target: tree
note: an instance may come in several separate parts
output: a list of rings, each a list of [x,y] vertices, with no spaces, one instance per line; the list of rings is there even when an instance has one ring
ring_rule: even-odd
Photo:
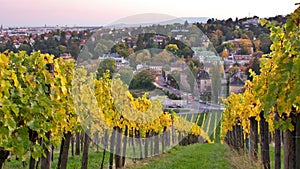
[[[60,54],[67,52],[67,47],[63,45],[60,45],[57,47]]]
[[[234,48],[234,44],[232,42],[229,42],[222,44],[224,50],[225,47],[228,51],[232,51]]]
[[[136,64],[140,64],[149,63],[151,59],[151,54],[148,49],[146,49],[139,51],[136,55],[136,56],[135,60]]]
[[[30,156],[30,166],[34,167],[35,160],[42,157],[41,164],[43,168],[50,168],[52,146],[58,146],[59,142],[55,141],[60,139],[63,134],[72,130],[74,122],[76,123],[77,119],[73,111],[73,102],[70,94],[71,90],[72,75],[74,67],[74,61],[63,62],[62,58],[54,59],[54,55],[44,54],[40,54],[40,52],[34,52],[29,56],[23,51],[18,53],[0,54],[0,77],[1,81],[0,98],[1,102],[6,104],[1,104],[0,115],[0,133],[3,137],[0,143],[0,147],[1,155],[6,153],[1,150],[11,151],[12,155],[17,155],[25,161],[28,153]],[[6,156],[0,156],[0,165],[5,160]],[[54,114],[59,115],[54,118],[50,118]],[[25,108],[31,105],[31,109]],[[23,99],[28,97],[28,101]]]
[[[225,32],[225,40],[232,40],[234,35],[233,34],[231,30],[229,30]]]
[[[170,52],[174,54],[175,55],[177,55],[177,53],[179,49],[177,45],[178,44],[169,44],[165,46],[165,49]]]
[[[94,49],[95,56],[92,58],[96,58],[95,59],[99,57],[102,57],[102,55],[109,52],[109,48],[105,45],[99,42],[100,43],[97,43],[95,48]]]
[[[116,70],[116,63],[115,59],[111,58],[107,58],[100,62],[97,72],[97,78],[99,78],[103,76],[103,74],[107,72],[108,70],[110,73],[110,77],[111,79],[113,74]]]
[[[241,36],[242,39],[250,39],[246,33],[243,33]]]
[[[257,98],[261,100],[265,118],[274,118],[275,114],[281,118],[274,123],[274,129],[282,129],[284,132],[284,151],[285,149],[284,158],[284,168],[295,168],[300,166],[300,156],[299,152],[300,144],[300,139],[294,139],[293,136],[298,136],[296,133],[300,131],[299,102],[297,98],[299,95],[299,70],[299,64],[300,66],[299,57],[299,46],[300,38],[299,29],[299,24],[300,8],[298,8],[289,16],[286,24],[282,26],[277,26],[274,22],[272,23],[262,20],[261,24],[270,29],[270,39],[272,43],[270,49],[272,49],[270,54],[260,59],[260,68],[261,74],[253,77],[253,81],[257,83],[254,88],[257,92]],[[263,34],[262,38],[267,39]],[[280,157],[276,157],[276,159],[280,159]],[[276,145],[275,145],[278,150],[277,144]],[[279,168],[280,166],[275,167]]]
[[[255,72],[256,75],[259,75],[260,73],[260,63],[259,59],[262,57],[263,53],[264,52],[259,51],[254,53],[253,52],[252,58],[249,62],[248,71],[246,73],[248,79],[252,81],[253,79],[251,75],[250,77],[250,71],[249,73],[250,68],[253,72]]]
[[[186,75],[186,79],[189,85],[190,89],[189,91],[191,92],[194,97],[195,80],[194,72],[196,71],[192,70],[188,70],[186,73],[187,77]]]
[[[221,91],[221,79],[222,75],[221,77],[222,72],[221,65],[219,62],[212,64],[211,72],[209,73],[211,73],[212,87],[212,98],[214,98],[213,102],[218,103],[219,96]]]
[[[22,51],[22,50],[27,52],[28,56],[32,51],[31,46],[27,44],[21,44],[19,48],[17,49],[21,51]]]
[[[153,83],[155,82],[154,78],[153,77],[150,73],[149,71],[145,70],[144,70],[140,72],[135,75],[134,76],[129,86],[129,89],[138,89],[149,90],[153,90],[155,87]]]
[[[137,47],[136,46],[135,51],[137,51],[145,49],[144,39],[144,35],[143,34],[139,34],[138,36],[137,43],[136,41]]]
[[[78,58],[80,52],[79,45],[76,43],[72,43],[70,47],[70,53],[73,58],[76,59]]]
[[[194,65],[189,65],[194,67],[190,70],[192,70],[193,68],[194,72],[195,75],[195,71],[198,69],[203,69],[204,67],[203,63],[198,60],[200,59],[196,59],[194,58],[189,61]]]
[[[181,72],[177,70],[173,70],[170,75],[169,73],[167,76],[168,83],[167,81],[167,83],[171,86],[177,89],[180,89],[181,81]]]
[[[192,57],[194,52],[193,51],[190,47],[186,46],[181,50],[179,50],[181,56],[182,54],[184,57],[185,58],[189,58],[190,57],[191,58]]]
[[[188,27],[189,24],[187,20],[185,20],[184,25],[185,28]]]
[[[163,50],[163,51],[157,54],[155,54],[151,61],[153,63],[169,63],[172,58],[174,58],[171,53],[165,50]]]
[[[124,57],[125,58],[126,58],[133,53],[132,49],[128,47],[128,45],[124,42],[119,42],[111,48],[111,52],[114,53],[118,53],[119,55]]]
[[[263,52],[265,53],[263,54],[267,54],[271,52],[270,48],[271,44],[272,43],[268,34],[264,33],[260,35],[259,36],[258,38],[260,41],[259,49]]]
[[[225,47],[221,55],[222,57],[222,59],[224,59],[228,57],[229,55],[229,53],[227,49]]]
[[[247,39],[241,39],[240,41],[239,39],[239,43],[238,41],[239,45],[240,51],[239,51],[241,55],[248,55],[252,53],[253,52],[252,49],[252,44],[251,40]]]
[[[120,73],[120,78],[123,82],[123,83],[128,85],[128,87],[133,77],[133,73],[132,69],[127,69],[123,68],[119,70],[118,73],[119,75]]]

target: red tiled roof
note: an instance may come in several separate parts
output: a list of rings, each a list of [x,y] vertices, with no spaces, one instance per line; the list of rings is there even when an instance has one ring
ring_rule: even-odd
[[[233,56],[234,60],[249,60],[253,57],[250,55],[235,55]]]

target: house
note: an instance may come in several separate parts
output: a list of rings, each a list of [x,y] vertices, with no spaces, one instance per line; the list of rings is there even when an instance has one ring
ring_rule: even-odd
[[[51,38],[51,34],[45,34],[44,36],[44,40],[48,40],[49,38],[50,36]]]
[[[68,41],[71,37],[72,36],[70,32],[66,32],[65,37]]]
[[[211,79],[209,73],[205,70],[199,70],[198,72],[197,70],[196,77],[195,76],[198,90],[196,91],[200,91],[200,95],[204,95],[210,93]]]
[[[101,58],[99,55],[98,60],[102,60],[101,61],[106,59],[108,58],[112,58],[116,61],[116,65],[117,69],[119,69],[123,66],[128,66],[129,64],[129,62],[122,57],[121,56],[120,58],[118,53],[110,53],[106,54],[103,54]]]
[[[248,62],[252,59],[252,55],[234,55],[232,56],[234,61],[235,62],[236,62],[242,65],[247,64],[245,63],[250,63]]]
[[[242,22],[243,25],[247,28],[251,27],[249,26],[252,25],[258,26],[259,24],[258,20],[259,22],[259,18],[255,16],[256,17],[250,18],[249,18],[245,21]]]
[[[230,64],[231,66],[235,63],[233,55],[231,55],[229,56],[224,58],[224,62],[226,62]]]
[[[171,32],[174,33],[185,32],[186,33],[190,31],[187,29],[172,29]]]
[[[13,44],[17,50],[19,48],[21,44],[20,43],[18,40],[14,40],[13,43]]]
[[[140,64],[136,65],[136,70],[138,71],[144,68],[145,67],[147,67],[143,64]]]
[[[155,35],[154,37],[153,35],[153,41],[159,44],[161,44],[164,40],[166,37],[164,36],[159,35]]]
[[[62,36],[56,35],[53,36],[55,40],[60,41],[61,37]]]
[[[183,39],[183,35],[176,35],[175,40],[178,40]]]
[[[152,64],[148,65],[148,70],[150,70],[150,73],[153,75],[161,75],[162,73],[162,68],[164,64],[162,63],[150,63]]]
[[[230,81],[229,86],[229,92],[232,93],[230,92],[237,93],[241,93],[243,92],[243,88],[245,83],[239,76],[233,76]]]
[[[60,57],[61,57],[65,60],[70,60],[74,59],[71,55],[67,53],[63,53]]]

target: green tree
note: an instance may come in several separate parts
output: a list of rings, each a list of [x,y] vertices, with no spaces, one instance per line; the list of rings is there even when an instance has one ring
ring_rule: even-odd
[[[94,47],[94,52],[96,56],[93,57],[95,58],[102,57],[103,54],[108,53],[109,50],[107,46],[102,43],[97,43],[95,49]]]
[[[138,36],[137,43],[136,41],[137,47],[136,46],[135,51],[137,51],[145,49],[144,39],[144,35],[143,34],[139,34]]]
[[[173,87],[177,89],[181,88],[179,86],[181,83],[181,72],[177,70],[175,70],[171,72],[172,73],[167,75],[168,84]]]
[[[211,75],[212,91],[212,97],[214,102],[217,103],[218,103],[218,99],[221,91],[221,78],[222,73],[221,64],[219,62],[212,64],[211,73],[210,71]]]
[[[27,44],[21,44],[19,48],[17,49],[21,51],[22,51],[22,50],[27,52],[28,56],[30,53],[31,52],[32,52],[31,46]]]
[[[174,58],[171,53],[165,50],[163,50],[163,51],[157,54],[154,54],[154,56],[151,61],[154,63],[170,63],[170,61],[173,57]]]
[[[75,58],[76,60],[78,57],[80,52],[79,45],[76,43],[72,43],[70,47],[70,52],[71,56]]]
[[[155,89],[154,82],[155,81],[153,77],[149,71],[144,70],[140,72],[135,75],[134,76],[129,86],[129,89],[140,89],[147,90],[147,91]]]
[[[199,68],[203,67],[202,66],[201,63],[197,60],[194,59],[190,61],[189,65],[189,69],[186,73],[187,77],[186,78],[188,79],[186,79],[190,87],[190,90],[193,95],[194,95],[195,82],[195,78],[196,72],[198,69]]]
[[[111,48],[111,52],[114,53],[118,53],[119,55],[124,57],[125,58],[126,58],[131,54],[134,52],[132,51],[125,42],[119,42]]]
[[[116,63],[115,59],[111,58],[107,58],[100,62],[97,72],[97,77],[98,79],[104,76],[103,75],[103,74],[108,71],[110,72],[110,77],[111,79],[113,74],[116,70]]]
[[[185,20],[184,25],[185,28],[188,27],[189,24],[187,20]]]
[[[260,44],[259,49],[263,52],[265,53],[263,54],[267,54],[271,52],[270,48],[271,44],[272,43],[268,34],[264,33],[260,35],[259,35],[258,39],[260,40]]]
[[[60,45],[57,47],[60,54],[67,52],[67,47],[63,45]]]
[[[124,69],[120,69],[118,72],[118,73],[120,76],[120,78],[125,85],[126,83],[129,87],[129,85],[133,77],[133,70],[128,68],[129,69],[122,68]]]
[[[250,69],[255,72],[256,75],[259,75],[260,73],[260,65],[259,58],[261,57],[259,57],[262,52],[257,52],[252,55],[254,56],[249,62],[249,69]],[[252,78],[254,77],[250,76],[250,72],[248,71],[245,73],[247,74],[247,78],[252,81],[254,79]]]

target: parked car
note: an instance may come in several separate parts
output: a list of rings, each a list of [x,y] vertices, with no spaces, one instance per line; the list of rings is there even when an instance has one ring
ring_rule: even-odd
[[[176,106],[174,105],[169,105],[168,108],[176,108]]]
[[[178,108],[182,108],[183,106],[179,104],[177,104],[176,107]]]
[[[199,103],[204,104],[208,104],[206,102],[200,99],[199,98]]]

